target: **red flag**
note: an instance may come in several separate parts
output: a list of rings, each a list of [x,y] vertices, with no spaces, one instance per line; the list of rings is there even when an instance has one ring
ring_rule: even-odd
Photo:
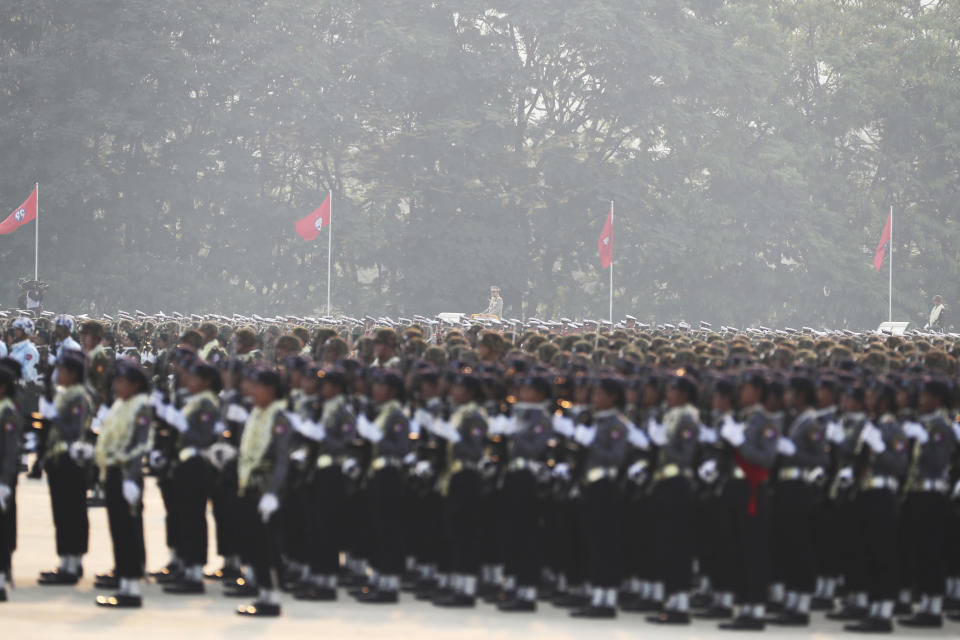
[[[313,212],[296,223],[296,233],[306,241],[312,241],[319,235],[319,231],[324,227],[330,224],[331,220],[331,197],[329,194],[324,202]]]
[[[611,209],[598,242],[598,249],[603,269],[609,268],[613,261],[613,213]]]
[[[31,221],[35,220],[37,215],[37,193],[36,187],[24,203],[10,214],[4,221],[0,222],[0,234],[9,234]]]
[[[875,270],[880,271],[891,236],[892,212],[888,217],[877,247],[874,259]]]

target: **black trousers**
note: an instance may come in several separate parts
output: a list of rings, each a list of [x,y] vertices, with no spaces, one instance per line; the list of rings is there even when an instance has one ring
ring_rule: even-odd
[[[339,544],[343,536],[343,506],[345,498],[344,478],[339,467],[335,465],[322,469],[317,469],[309,486],[307,509],[306,515],[308,524],[307,539],[309,547],[309,561],[310,569],[313,574],[328,575],[336,575],[339,569]]]
[[[856,532],[856,565],[855,572],[859,574],[856,584],[865,586],[868,590],[871,601],[892,600],[896,597],[898,581],[897,536],[898,529],[897,514],[897,498],[893,491],[886,489],[874,489],[860,492],[852,506],[860,526]]]
[[[15,525],[16,519],[16,510],[15,503],[16,486],[11,487],[12,492],[8,499],[7,511],[0,510],[0,573],[6,574],[10,573],[11,565],[11,556],[15,547],[16,529]]]
[[[307,537],[309,504],[312,496],[307,483],[306,470],[300,469],[290,469],[282,513],[283,523],[283,540],[282,547],[284,556],[297,563],[307,563],[309,558]]]
[[[507,532],[505,540],[505,574],[516,578],[518,586],[535,586],[539,584],[540,563],[538,531],[537,488],[536,478],[529,470],[517,470],[505,474],[502,496]]]
[[[481,516],[479,505],[481,485],[481,478],[478,472],[473,470],[463,470],[450,477],[449,490],[443,504],[445,538],[448,550],[447,554],[452,572],[473,575],[478,573],[481,562],[480,544]]]
[[[904,508],[910,519],[905,530],[907,559],[911,569],[910,573],[913,577],[912,587],[918,592],[931,595],[942,595],[945,589],[944,554],[948,501],[945,495],[935,492],[909,492],[906,498]]]
[[[124,498],[122,488],[124,480],[122,470],[118,467],[112,467],[108,469],[105,485],[105,496],[108,519],[112,542],[116,575],[120,578],[137,579],[144,576],[145,552],[142,511],[142,502],[133,507]],[[143,483],[138,482],[142,493]]]
[[[724,556],[724,538],[730,535],[729,517],[726,512],[723,496],[717,492],[716,485],[709,485],[696,494],[695,527],[695,551],[701,574],[709,578],[714,589],[719,589],[725,578],[729,585],[730,569],[724,571],[723,562],[728,559]],[[719,590],[732,591],[731,587]]]
[[[782,548],[779,554],[781,574],[786,590],[802,593],[813,593],[815,586],[817,565],[816,561],[814,531],[814,488],[800,480],[778,481],[776,488],[777,531],[773,532]]]
[[[746,479],[730,479],[724,490],[731,525],[733,558],[735,558],[733,587],[738,603],[762,603],[766,601],[770,572],[770,514],[769,495],[762,486],[757,490],[753,510],[749,509],[753,491]]]
[[[622,535],[623,527],[620,496],[619,490],[612,479],[603,479],[586,485],[583,490],[583,512],[582,529],[588,557],[586,578],[593,587],[614,588],[618,586],[622,578],[623,556],[623,546]]]
[[[215,524],[217,552],[220,556],[228,557],[242,554],[242,538],[240,534],[240,500],[238,496],[237,477],[237,468],[235,462],[227,465],[216,474],[216,478],[211,491],[211,499]]]
[[[167,548],[177,550],[180,546],[178,538],[180,529],[177,519],[176,501],[178,496],[175,481],[168,475],[170,471],[165,469],[159,475],[157,485],[161,492],[161,496],[165,511],[165,526],[166,544]]]
[[[208,499],[210,476],[208,464],[202,457],[196,456],[178,465],[173,472],[172,483],[176,493],[175,502],[171,505],[175,512],[174,523],[178,529],[176,534],[178,558],[186,565],[205,565],[207,561],[208,535],[208,528],[206,516],[206,507]]]
[[[368,488],[375,544],[374,552],[371,559],[374,568],[382,575],[401,575],[404,569],[403,511],[404,485],[400,468],[388,466],[375,472],[369,481]]]
[[[86,469],[77,465],[69,455],[62,454],[45,461],[45,469],[47,473],[55,532],[57,556],[86,554],[88,550],[89,534],[89,523],[87,511],[86,481],[87,477]]]
[[[628,576],[650,581],[656,579],[655,553],[652,548],[654,533],[653,521],[650,496],[646,494],[643,487],[628,485],[625,497],[624,533],[625,545],[625,566]]]
[[[263,523],[258,507],[262,493],[248,490],[240,500],[240,518],[243,550],[242,554],[243,562],[253,568],[257,586],[262,589],[273,590],[279,583],[280,559],[280,527],[282,508],[273,514],[268,522]]]
[[[655,550],[656,578],[664,583],[665,593],[669,594],[689,590],[692,582],[692,561],[694,549],[694,495],[690,481],[682,476],[656,481],[650,495],[654,530],[653,549]]]

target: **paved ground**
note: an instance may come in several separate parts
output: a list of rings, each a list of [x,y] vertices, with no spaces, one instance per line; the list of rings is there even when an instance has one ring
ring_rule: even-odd
[[[105,510],[91,509],[91,551],[85,562],[86,577],[77,588],[36,586],[37,573],[55,565],[53,531],[46,482],[22,480],[18,492],[20,516],[19,550],[14,554],[14,572],[17,588],[10,591],[10,602],[0,605],[0,638],[126,638],[130,640],[167,639],[183,634],[193,640],[200,638],[280,637],[361,638],[451,638],[495,640],[502,638],[521,638],[525,640],[579,638],[653,638],[686,639],[755,637],[759,635],[719,633],[712,624],[698,623],[686,628],[661,628],[646,624],[639,615],[622,615],[614,621],[585,621],[569,619],[564,612],[542,604],[538,614],[499,614],[486,604],[473,611],[440,610],[404,595],[401,606],[358,605],[344,595],[338,603],[303,603],[284,597],[282,618],[267,620],[245,620],[232,613],[237,602],[220,597],[220,585],[208,583],[208,595],[188,597],[164,595],[156,584],[145,586],[143,610],[107,611],[94,607],[93,573],[109,569],[112,563]],[[149,568],[156,568],[165,562],[161,500],[152,479],[147,482],[146,534]],[[814,638],[818,640],[846,636],[837,625],[819,617],[809,629],[768,631],[759,637]],[[960,637],[960,624],[952,623],[940,632],[897,634],[897,638],[923,638]]]

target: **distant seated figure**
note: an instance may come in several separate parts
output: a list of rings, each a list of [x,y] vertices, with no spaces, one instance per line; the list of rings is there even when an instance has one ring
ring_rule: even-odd
[[[928,326],[931,329],[939,331],[944,331],[945,322],[946,308],[940,295],[936,295],[933,299],[933,307],[930,313]]]
[[[484,313],[490,315],[495,315],[498,319],[501,318],[503,309],[503,301],[500,295],[500,289],[496,286],[491,286],[490,298],[487,309]]]

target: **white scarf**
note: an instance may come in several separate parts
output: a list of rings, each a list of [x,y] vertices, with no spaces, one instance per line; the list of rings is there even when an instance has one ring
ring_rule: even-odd
[[[135,454],[142,453],[139,449],[129,454],[123,452],[133,434],[133,422],[137,414],[148,402],[148,396],[144,393],[139,393],[126,400],[117,399],[103,419],[102,428],[96,443],[95,460],[100,469],[100,475],[101,481],[105,481],[108,467],[129,461]]]
[[[286,404],[285,400],[277,400],[265,408],[256,407],[251,411],[243,432],[240,447],[238,465],[238,485],[241,495],[245,490],[253,472],[261,462],[269,447],[273,430],[273,425],[276,415],[284,411]]]

